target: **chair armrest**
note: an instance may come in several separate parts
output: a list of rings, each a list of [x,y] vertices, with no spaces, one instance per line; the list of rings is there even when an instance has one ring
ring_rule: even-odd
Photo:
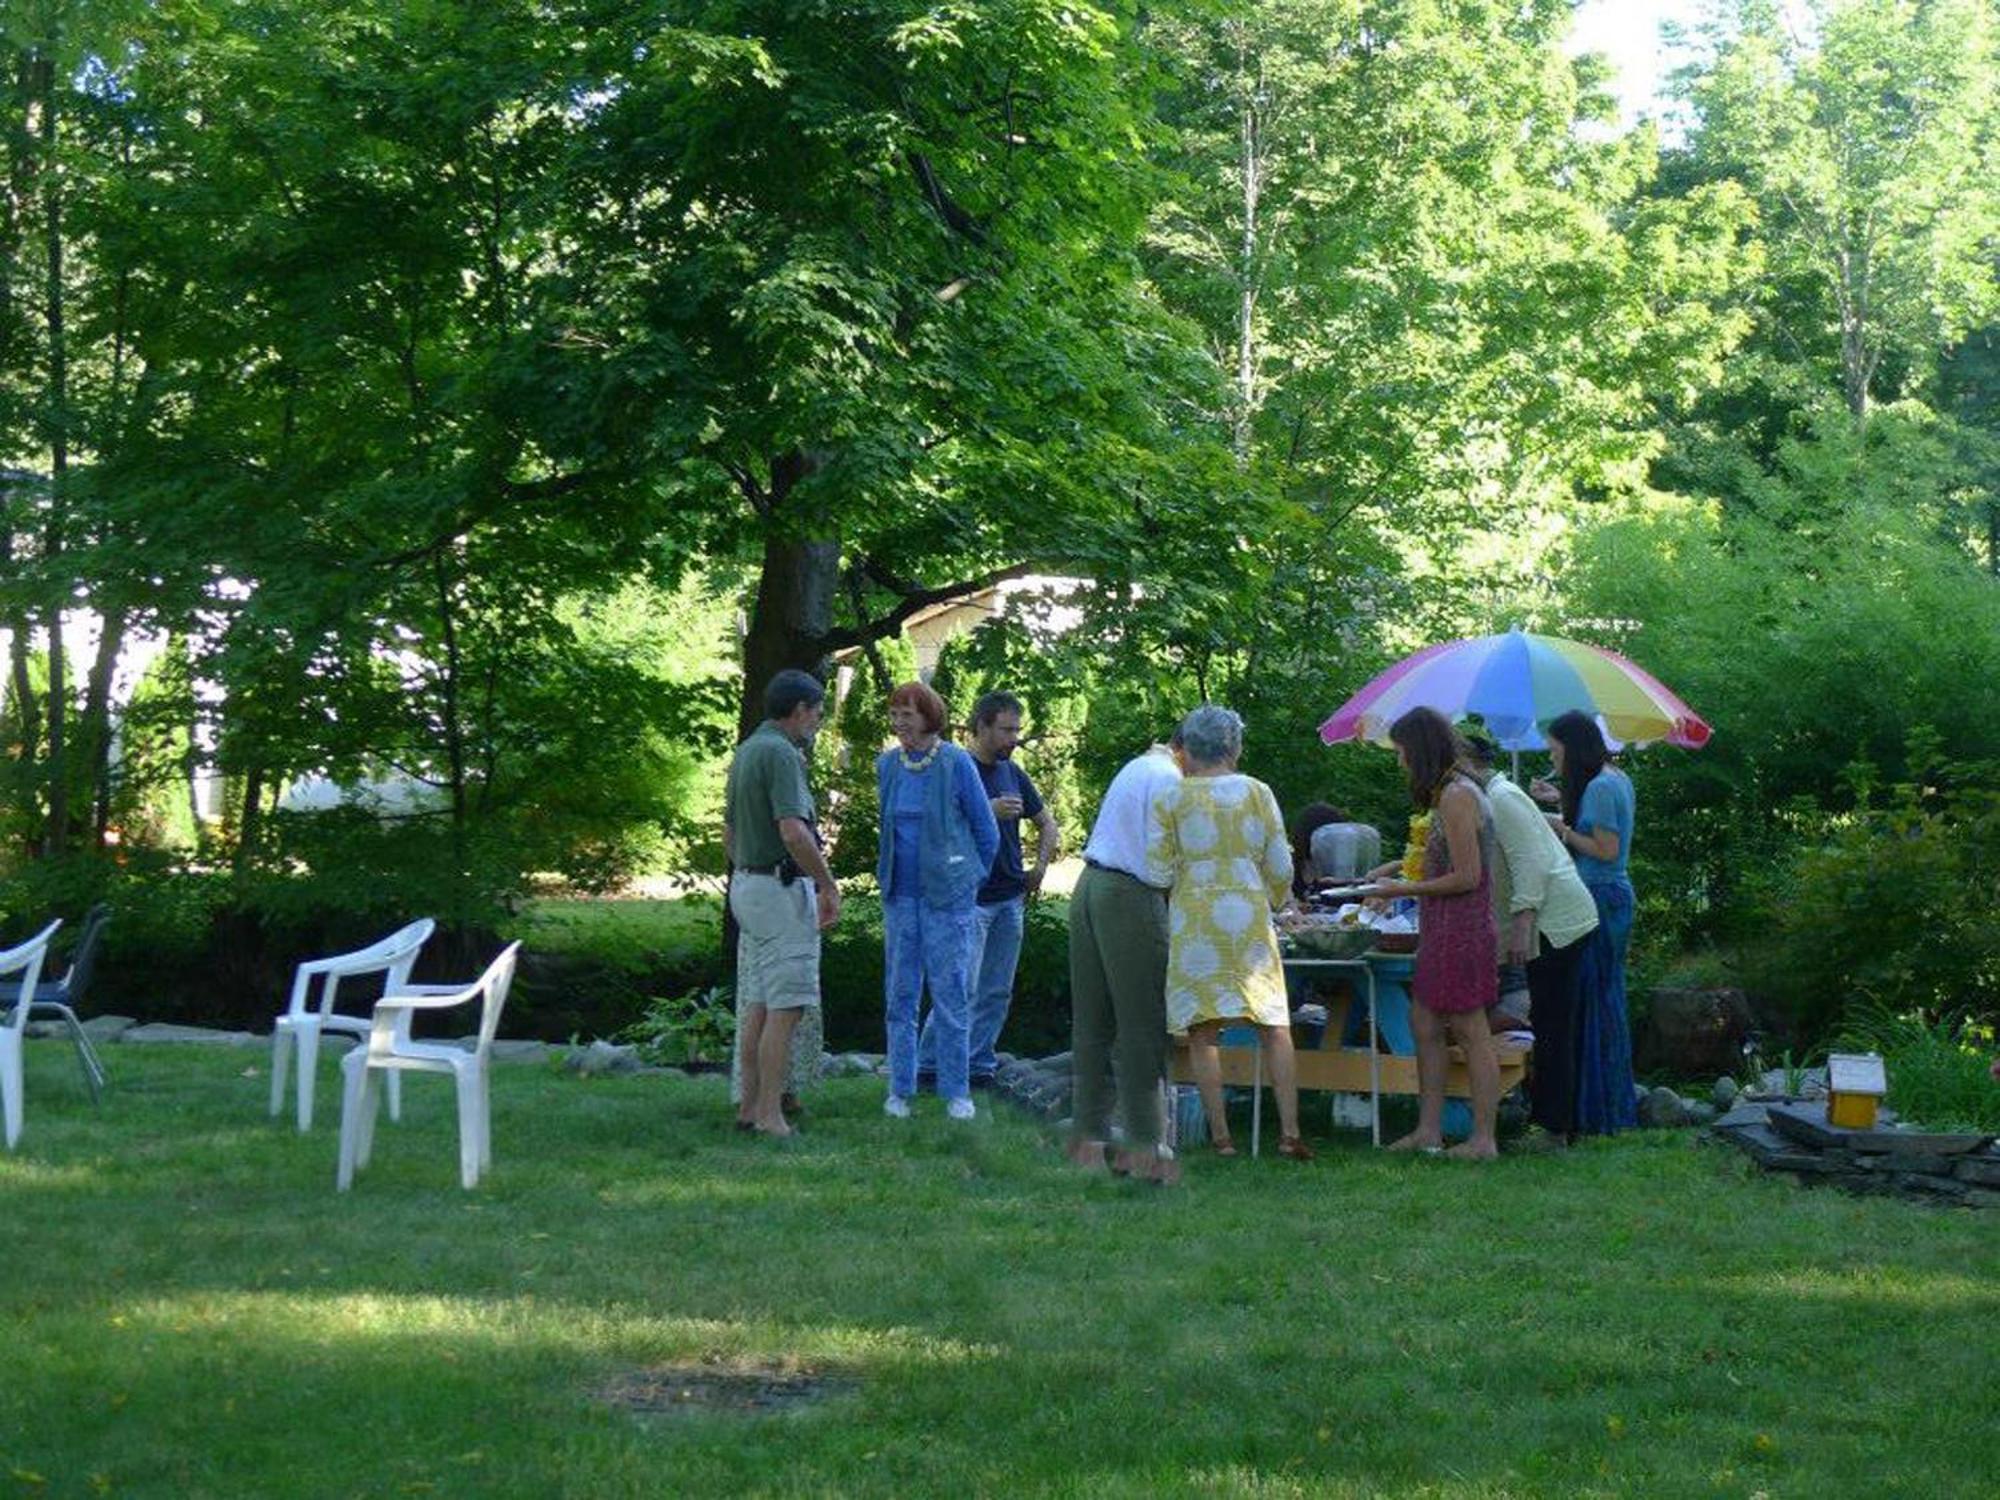
[[[469,986],[411,986],[392,995],[387,995],[373,1003],[376,1013],[386,1011],[451,1008],[473,999],[480,992],[477,984]]]

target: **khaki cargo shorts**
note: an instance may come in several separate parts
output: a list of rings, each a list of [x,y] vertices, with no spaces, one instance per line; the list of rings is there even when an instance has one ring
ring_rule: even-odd
[[[739,926],[737,988],[739,1006],[761,1005],[770,1010],[817,1006],[820,1001],[820,938],[813,880],[800,876],[787,886],[777,876],[738,872],[731,878],[730,908]]]

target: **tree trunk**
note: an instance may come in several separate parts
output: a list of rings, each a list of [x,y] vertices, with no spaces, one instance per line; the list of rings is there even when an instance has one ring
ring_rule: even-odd
[[[748,735],[764,718],[763,695],[766,684],[779,669],[798,668],[825,679],[828,668],[827,638],[833,627],[833,606],[838,586],[841,546],[837,540],[795,540],[767,530],[759,585],[743,649],[744,671],[739,718],[739,735]]]
[[[57,138],[57,90],[52,37],[37,60],[36,75],[42,154],[40,177],[44,209],[45,271],[45,322],[47,338],[47,402],[51,459],[51,479],[43,558],[54,568],[63,548],[62,522],[68,457],[68,407],[64,283],[64,249],[60,176],[55,169]],[[53,856],[67,847],[69,829],[68,784],[66,770],[67,690],[62,601],[65,593],[53,578],[48,619],[49,680],[47,698],[48,795],[44,856]]]
[[[238,825],[233,863],[240,868],[245,865],[254,849],[260,832],[265,779],[265,773],[262,765],[252,765],[245,774],[242,809]]]
[[[1237,411],[1232,443],[1238,464],[1247,468],[1251,455],[1255,395],[1255,310],[1257,298],[1256,258],[1258,213],[1261,189],[1257,107],[1254,98],[1244,103],[1241,116],[1243,195],[1243,220],[1239,270],[1239,339],[1237,381]],[[1239,55],[1239,72],[1245,60]]]
[[[460,701],[462,662],[451,579],[443,550],[434,557],[434,573],[442,640],[444,645],[442,714],[449,781],[449,789],[456,872],[466,875],[467,821],[467,757]]]
[[[113,776],[113,736],[110,707],[111,690],[126,631],[126,616],[123,608],[113,608],[104,618],[97,654],[88,677],[82,725],[91,748],[93,800],[92,837],[94,848],[103,849],[109,822]]]

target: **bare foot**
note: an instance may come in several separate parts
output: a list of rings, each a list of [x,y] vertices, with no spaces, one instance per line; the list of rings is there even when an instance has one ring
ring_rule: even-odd
[[[1071,1163],[1086,1170],[1103,1170],[1109,1165],[1106,1155],[1105,1144],[1101,1141],[1082,1139],[1071,1139],[1064,1145],[1064,1153]]]
[[[1460,1161],[1492,1160],[1498,1157],[1497,1146],[1492,1141],[1482,1142],[1468,1140],[1450,1148],[1444,1153],[1447,1158]]]
[[[1435,1151],[1442,1145],[1441,1139],[1436,1136],[1425,1136],[1415,1130],[1389,1144],[1385,1149],[1392,1152],[1412,1152]]]
[[[1128,1152],[1121,1155],[1120,1164],[1125,1174],[1137,1181],[1149,1182],[1161,1186],[1173,1186],[1181,1180],[1181,1166],[1178,1160],[1170,1156],[1162,1156],[1152,1152]]]
[[[778,1139],[790,1138],[797,1133],[781,1119],[774,1125],[768,1125],[760,1122],[752,1126],[756,1134]]]

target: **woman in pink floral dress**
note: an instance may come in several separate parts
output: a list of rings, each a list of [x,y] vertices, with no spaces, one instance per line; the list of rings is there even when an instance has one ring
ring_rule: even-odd
[[[1381,897],[1416,897],[1419,903],[1419,942],[1413,985],[1412,1025],[1417,1045],[1419,1117],[1416,1129],[1390,1145],[1392,1150],[1435,1150],[1442,1145],[1441,1121],[1448,1065],[1448,1041],[1456,1041],[1466,1055],[1471,1089],[1472,1135],[1447,1154],[1466,1160],[1496,1156],[1495,1125],[1498,1097],[1498,1065],[1485,1012],[1497,1001],[1498,938],[1490,891],[1494,836],[1490,807],[1480,786],[1458,768],[1464,746],[1448,720],[1434,710],[1417,707],[1396,721],[1389,731],[1417,806],[1432,811],[1421,880],[1379,882],[1373,891]]]

